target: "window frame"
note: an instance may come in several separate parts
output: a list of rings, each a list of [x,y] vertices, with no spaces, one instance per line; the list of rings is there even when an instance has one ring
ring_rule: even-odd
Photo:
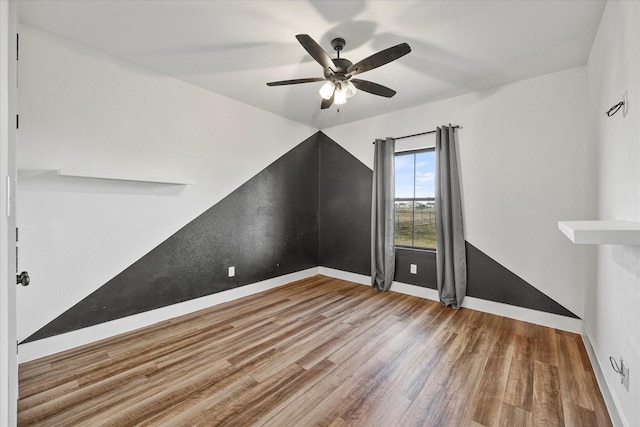
[[[416,177],[415,170],[416,154],[427,152],[435,152],[435,146],[430,146],[428,147],[398,151],[394,152],[394,163],[396,157],[404,155],[414,155],[414,178],[413,186],[414,196],[413,198],[399,197],[394,197],[394,210],[397,202],[413,202],[412,215],[412,243],[415,243],[415,206],[416,202],[423,202],[433,201],[435,207],[435,193],[433,198],[423,197],[415,198]],[[423,251],[425,252],[436,253],[438,248],[432,248],[409,245],[403,245],[395,244],[395,237],[394,240],[395,247],[406,250]]]

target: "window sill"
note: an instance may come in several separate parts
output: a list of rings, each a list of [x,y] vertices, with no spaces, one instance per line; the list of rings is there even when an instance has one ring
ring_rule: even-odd
[[[398,250],[402,250],[418,252],[433,253],[437,253],[436,249],[423,248],[419,248],[404,246],[396,246],[395,249]]]

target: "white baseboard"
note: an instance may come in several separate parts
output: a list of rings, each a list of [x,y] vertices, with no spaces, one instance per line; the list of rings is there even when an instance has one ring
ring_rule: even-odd
[[[468,308],[492,314],[523,321],[539,325],[579,334],[582,328],[582,320],[578,318],[574,318],[535,310],[487,300],[466,296],[462,306]]]
[[[213,306],[284,285],[291,282],[309,277],[319,273],[318,266],[308,269],[236,288],[195,299],[122,318],[66,333],[18,345],[18,362],[23,363],[113,336],[131,331],[163,321]]]
[[[623,412],[618,410],[619,406],[619,403],[611,391],[611,387],[604,374],[603,368],[609,367],[606,365],[602,365],[592,345],[586,324],[583,323],[583,330],[581,335],[597,381],[614,427],[625,427],[631,425],[624,418]]]
[[[324,267],[314,267],[308,269],[184,302],[92,326],[78,330],[19,345],[18,352],[18,363],[23,363],[120,334],[128,332],[163,321],[280,286],[317,274],[320,274],[370,286],[371,277]],[[463,306],[472,309],[576,333],[581,333],[583,324],[581,320],[471,297],[466,297]],[[437,290],[393,281],[391,291],[419,297],[435,301],[439,300]]]
[[[582,333],[582,320],[565,316],[544,312],[511,305],[466,296],[462,306],[471,309],[540,325],[554,328],[578,334]],[[437,290],[393,281],[390,291],[416,296],[435,301],[439,301]],[[371,285],[371,280],[370,276],[361,275],[324,267],[319,267],[319,273],[325,275],[366,285]]]

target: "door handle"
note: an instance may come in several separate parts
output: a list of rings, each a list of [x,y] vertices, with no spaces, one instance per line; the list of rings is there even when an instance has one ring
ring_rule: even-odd
[[[30,278],[28,272],[24,271],[18,275],[17,276],[17,284],[19,284],[23,286],[28,286],[30,282]]]

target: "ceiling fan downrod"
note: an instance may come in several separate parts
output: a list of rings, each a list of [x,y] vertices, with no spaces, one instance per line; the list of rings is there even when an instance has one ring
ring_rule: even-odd
[[[333,49],[337,52],[337,59],[340,59],[340,51],[343,50],[344,46],[346,45],[346,41],[342,38],[335,38],[331,41],[331,45]]]

